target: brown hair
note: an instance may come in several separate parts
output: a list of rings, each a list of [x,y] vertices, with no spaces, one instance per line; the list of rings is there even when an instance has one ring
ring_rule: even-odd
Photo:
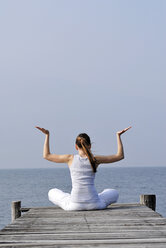
[[[82,133],[78,135],[76,139],[76,143],[79,148],[83,149],[84,152],[87,156],[89,160],[92,167],[92,169],[94,173],[97,172],[96,165],[96,160],[92,153],[90,149],[91,143],[90,138],[86,133]]]

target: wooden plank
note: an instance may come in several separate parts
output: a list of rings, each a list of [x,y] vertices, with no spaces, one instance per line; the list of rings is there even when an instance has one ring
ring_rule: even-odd
[[[137,244],[82,244],[76,245],[78,244],[74,244],[74,246],[69,244],[65,244],[65,247],[64,244],[42,244],[44,243],[38,244],[29,244],[21,243],[19,244],[8,244],[0,245],[0,247],[16,248],[20,247],[27,248],[33,247],[34,248],[59,248],[63,247],[72,248],[78,248],[82,247],[87,248],[111,248],[109,247],[114,248],[165,248],[165,243],[157,243],[140,244],[141,243]]]
[[[73,232],[77,231],[78,233],[81,232],[86,232],[88,229],[88,232],[111,232],[119,230],[118,231],[120,232],[124,230],[125,231],[136,230],[134,231],[140,230],[144,231],[149,230],[149,231],[158,230],[166,230],[166,225],[131,225],[133,224],[127,225],[119,225],[121,226],[113,225],[105,225],[103,226],[94,224],[90,225],[85,224],[73,225],[67,226],[63,224],[57,226],[51,225],[34,225],[28,226],[30,225],[24,226],[17,226],[11,227],[9,226],[3,229],[0,234],[3,234],[9,232],[15,233],[22,232],[31,232],[35,231],[39,233],[42,232],[51,232],[55,233],[59,232],[63,233],[69,232]]]
[[[56,229],[44,228],[46,229],[36,228],[30,228],[24,229],[26,228],[21,229],[17,229],[13,230],[10,229],[5,231],[4,232],[3,234],[7,235],[11,234],[13,235],[29,233],[30,234],[55,234],[62,233],[62,234],[70,232],[66,229],[64,230],[63,226],[60,230],[60,228]],[[116,227],[116,229],[110,229],[109,227],[104,229],[98,228],[92,228],[94,229],[89,228],[95,233],[106,233],[118,232],[122,234],[124,232],[128,232],[133,231],[137,232],[140,231],[145,232],[150,231],[148,232],[158,231],[159,228],[158,227],[154,227],[150,229],[148,228],[150,227],[142,228],[140,227],[136,229],[132,227],[130,228],[121,228],[119,231]],[[87,227],[81,228],[80,228],[79,232],[77,227],[71,231],[77,231],[78,235],[80,233],[85,233],[89,232],[89,229]],[[166,228],[161,227],[160,230],[165,232],[166,230]],[[90,232],[92,232],[91,230]]]
[[[33,217],[33,218],[18,219],[13,222],[13,226],[15,224],[28,223],[51,223],[61,223],[83,223],[87,221],[89,222],[87,223],[105,223],[109,224],[116,223],[118,226],[118,222],[125,223],[130,221],[133,222],[143,223],[144,222],[151,223],[151,221],[154,223],[161,222],[164,224],[166,223],[166,219],[164,218],[149,218],[145,217],[143,218],[139,218],[138,215],[136,219],[136,217],[131,218],[127,216],[124,218],[113,216],[115,217],[107,218],[101,218],[103,217],[97,218],[99,217],[83,216],[85,217],[67,218],[63,217],[45,218],[37,218]],[[86,221],[85,219],[86,217]]]
[[[138,217],[136,216],[143,217],[161,217],[160,215],[154,212],[147,212],[143,211],[138,212],[134,212],[130,211],[132,212],[122,212],[124,213],[119,212],[115,213],[111,212],[106,213],[101,215],[101,214],[91,212],[93,213],[89,214],[90,213],[86,214],[86,212],[84,215],[78,214],[68,214],[63,215],[63,213],[36,213],[38,214],[32,213],[28,213],[23,215],[24,217],[24,219],[29,218],[37,217],[42,218],[44,217],[49,218],[55,217],[56,214],[56,217],[64,217],[65,215],[65,218],[70,217],[74,218],[75,217],[87,216],[92,217],[117,217],[115,216],[124,217],[128,216],[135,217],[133,216]]]
[[[50,240],[44,241],[46,240],[38,241],[32,241],[34,240],[28,241],[28,242],[35,245],[39,244],[46,245],[50,244],[63,245],[69,244],[72,245],[76,245],[97,244],[118,244],[153,244],[151,243],[157,244],[159,243],[166,244],[166,238],[159,238],[143,239],[139,239],[135,238],[137,239],[112,239],[89,240],[79,240]],[[23,241],[25,242],[18,242],[18,244],[24,244],[27,242]],[[14,244],[14,242],[12,243],[11,241],[11,244]],[[16,242],[15,245],[17,244]],[[163,247],[165,248],[165,246]]]
[[[0,245],[0,247],[17,248],[17,247],[30,248],[28,247],[38,248],[42,247],[43,248],[59,248],[63,247],[72,248],[78,248],[82,247],[87,248],[109,248],[107,247],[116,248],[165,248],[165,243],[148,243],[142,244],[144,243],[134,244],[98,244],[78,244],[80,245],[74,244],[74,246],[69,244],[65,244],[65,247],[64,244],[45,244],[41,243],[37,244],[32,243],[30,244],[21,243],[19,244],[8,244]]]
[[[77,227],[78,229],[82,226],[87,226],[87,222],[88,224],[88,226],[92,228],[92,231],[95,226],[96,228],[102,226],[102,228],[110,226],[110,228],[112,227],[116,228],[115,227],[119,229],[121,227],[134,227],[132,226],[138,227],[138,226],[143,228],[145,226],[158,226],[158,228],[165,226],[166,226],[166,219],[162,218],[155,218],[155,220],[151,218],[150,219],[146,219],[142,220],[138,219],[130,219],[120,220],[122,219],[107,221],[101,220],[97,222],[94,219],[93,221],[78,223],[80,222],[71,222],[70,224],[66,225],[66,221],[60,222],[51,222],[45,221],[41,219],[37,219],[32,222],[33,221],[25,222],[16,222],[12,224],[5,227],[2,231],[9,228],[9,229],[22,228],[38,227],[41,228],[49,227],[54,228],[62,228],[65,226],[69,228],[70,227],[71,229]]]
[[[117,240],[124,239],[144,239],[161,238],[166,237],[166,230],[156,230],[152,231],[152,230],[148,231],[148,229],[146,232],[141,230],[137,231],[128,230],[127,232],[125,231],[117,231],[106,233],[108,232],[81,232],[77,233],[72,232],[62,233],[53,233],[55,234],[49,233],[32,233],[29,235],[28,233],[18,234],[1,235],[1,242],[29,242],[33,241],[37,242],[42,240],[46,242],[46,241],[57,240],[100,240],[100,239],[104,240],[119,239]]]

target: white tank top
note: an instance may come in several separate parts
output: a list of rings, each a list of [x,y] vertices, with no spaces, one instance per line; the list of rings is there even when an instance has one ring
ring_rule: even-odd
[[[72,183],[71,200],[72,202],[81,203],[93,203],[99,201],[98,193],[97,192],[94,185],[95,174],[92,170],[92,168],[88,158],[86,157],[84,157],[84,158],[77,154],[78,155],[74,155],[73,161],[70,167],[70,171]]]

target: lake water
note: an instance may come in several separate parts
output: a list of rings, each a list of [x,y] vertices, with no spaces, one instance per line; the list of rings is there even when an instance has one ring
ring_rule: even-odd
[[[54,206],[48,199],[47,194],[50,188],[59,188],[67,192],[71,192],[71,183],[70,174],[68,168],[64,168],[54,167],[55,168],[43,169],[18,169],[0,170],[0,229],[11,222],[11,201],[21,200],[22,204],[22,207],[43,206]],[[156,211],[166,217],[166,168],[164,167],[118,167],[110,167],[112,166],[104,167],[100,166],[96,175],[96,185],[97,191],[100,192],[106,188],[116,188],[119,192],[119,203],[128,203],[139,202],[139,195],[144,194],[155,194],[157,198],[157,207]]]

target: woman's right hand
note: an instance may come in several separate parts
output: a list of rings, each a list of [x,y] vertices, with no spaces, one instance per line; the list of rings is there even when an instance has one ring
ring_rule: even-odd
[[[35,127],[40,130],[42,132],[47,135],[49,134],[49,131],[43,128],[41,128],[37,126]]]

